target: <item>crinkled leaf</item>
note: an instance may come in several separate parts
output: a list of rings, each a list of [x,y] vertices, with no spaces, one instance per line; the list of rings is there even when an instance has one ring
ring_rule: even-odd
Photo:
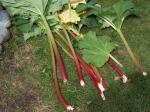
[[[93,5],[89,4],[89,2],[86,4],[79,4],[76,9],[77,12],[79,13],[84,11],[85,12],[84,16],[87,17],[91,15],[99,15],[101,12],[101,5],[97,4],[91,4]]]
[[[33,27],[34,25],[34,27],[37,26],[38,28],[37,24],[33,24],[37,22],[39,18],[35,17],[37,16],[32,16],[32,18],[27,18],[23,16],[14,16],[12,19],[12,21],[18,31],[24,33],[31,32],[31,31]]]
[[[125,18],[130,15],[136,15],[136,12],[134,3],[130,0],[120,0],[115,4],[111,6],[113,7],[110,7],[105,10],[103,10],[103,14],[100,16],[102,16],[106,19],[113,23],[115,26],[115,27],[120,29],[122,25]]]
[[[58,17],[55,15],[49,15],[51,16],[47,16],[46,18],[48,22],[52,29],[55,28],[56,29],[60,29],[61,26],[60,26]]]
[[[132,1],[130,0],[120,0],[119,2],[113,5],[113,7],[118,17],[118,18],[122,19],[120,18],[126,17],[126,14],[131,11],[133,11],[131,10],[135,8],[135,7]]]
[[[81,17],[81,22],[79,23],[81,27],[80,27],[81,29],[83,25],[86,25],[88,27],[94,27],[101,26],[101,23],[99,23],[97,18],[95,17],[101,13],[101,5],[97,4],[96,4],[95,0],[94,1],[90,0],[92,1],[88,1],[87,4],[79,4],[76,9],[76,11],[79,13],[84,13],[82,14],[81,14],[80,19]]]
[[[76,11],[72,9],[70,11],[69,9],[64,11],[60,14],[59,15],[59,16],[61,20],[61,22],[65,24],[68,23],[78,23],[76,22],[80,21],[80,17],[79,16],[76,12]]]
[[[88,4],[90,5],[94,5],[98,3],[98,0],[88,0]]]
[[[101,25],[99,21],[98,23],[98,19],[97,21],[96,17],[92,16],[91,17],[85,18],[81,20],[81,24],[86,25],[88,27],[100,27]]]
[[[34,30],[30,32],[26,33],[23,33],[24,37],[25,42],[26,41],[32,37],[35,37],[41,35],[43,33],[43,29],[42,29],[39,27],[35,28],[34,29]]]
[[[45,7],[46,3],[44,6],[44,2],[45,4],[47,0],[13,0],[13,3],[12,0],[7,0],[9,1],[4,0],[0,0],[1,3],[2,1],[2,4],[8,8],[10,7],[14,9],[12,10],[16,10],[16,12],[19,11],[26,13],[32,13],[37,14],[44,13],[46,6]]]
[[[83,58],[87,63],[96,65],[98,67],[102,67],[108,60],[111,52],[115,47],[116,45],[112,42],[108,36],[101,36],[97,37],[95,32],[91,32],[91,31],[84,35],[84,38],[80,41],[79,42],[79,47],[81,51],[81,53],[83,57]]]

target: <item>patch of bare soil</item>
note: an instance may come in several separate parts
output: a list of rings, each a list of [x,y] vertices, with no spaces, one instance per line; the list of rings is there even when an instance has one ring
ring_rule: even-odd
[[[21,93],[17,96],[15,96],[10,94],[5,91],[1,91],[0,89],[0,112],[17,112],[15,111],[20,110],[22,112],[32,112],[32,108],[31,105],[35,102],[37,102],[37,97],[34,93],[33,90],[35,89],[31,88],[29,89],[24,90],[26,91],[20,92]]]
[[[19,55],[14,55],[15,50],[14,52],[11,48],[6,49],[8,50],[6,56],[3,56],[0,60],[0,76],[5,75],[9,75],[16,74],[18,70],[20,70],[21,69],[23,64],[25,63],[30,65],[33,67],[31,68],[33,72],[38,71],[40,68],[39,64],[36,62],[32,55],[32,46],[29,44],[25,44],[25,43],[17,50],[20,50],[21,54]]]
[[[36,103],[38,102],[38,97],[36,94],[37,90],[37,85],[34,85],[34,81],[33,83],[29,82],[32,85],[25,86],[28,84],[25,84],[22,80],[21,76],[18,76],[19,72],[24,66],[25,63],[30,65],[32,67],[30,68],[34,73],[34,71],[38,71],[40,68],[39,64],[36,61],[32,55],[32,49],[30,45],[28,44],[23,44],[18,50],[20,50],[22,55],[16,55],[15,53],[16,51],[12,51],[14,50],[10,48],[6,49],[9,50],[6,54],[5,53],[0,61],[0,111],[1,112],[17,112],[17,110],[23,112],[32,112],[34,111],[32,106]],[[13,77],[13,80],[11,80],[13,82],[9,82],[10,81],[6,76],[10,77],[9,76]],[[4,80],[5,84],[8,82],[8,84],[5,88],[4,85],[1,84]],[[17,51],[18,52],[20,51]]]

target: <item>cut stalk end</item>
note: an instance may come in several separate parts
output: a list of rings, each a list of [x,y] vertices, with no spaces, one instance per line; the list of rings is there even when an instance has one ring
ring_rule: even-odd
[[[67,79],[63,80],[63,83],[66,84],[67,83]]]
[[[143,74],[142,72],[143,76],[147,76],[147,72],[143,72]]]
[[[99,88],[102,92],[106,90],[105,89],[102,84],[102,83],[99,82],[98,85]]]
[[[127,83],[128,79],[127,76],[123,75],[122,77],[123,83]]]
[[[85,86],[85,82],[82,80],[80,80],[80,84],[83,88]]]
[[[69,111],[73,111],[75,109],[71,106],[69,105],[65,108]]]
[[[103,101],[107,100],[106,99],[103,92],[102,91],[101,96]]]

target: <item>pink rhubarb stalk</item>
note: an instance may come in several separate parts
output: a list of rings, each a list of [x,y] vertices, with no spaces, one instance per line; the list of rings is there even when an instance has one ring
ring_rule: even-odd
[[[101,96],[104,101],[105,99],[105,97],[103,93],[100,89],[98,85],[99,83],[99,79],[97,79],[96,75],[95,75],[93,70],[91,69],[87,63],[85,63],[83,59],[76,53],[76,55],[80,63],[81,68],[85,71],[86,75],[87,73],[88,75],[91,79],[95,86],[98,91],[99,95]],[[62,49],[69,57],[75,61],[73,56],[65,49],[61,46],[61,44],[57,41],[58,44]]]
[[[123,71],[117,67],[113,62],[114,61],[109,60],[107,63],[115,70],[122,79],[124,84],[125,83],[128,81],[128,79],[125,73],[121,72]]]
[[[68,110],[73,110],[74,108],[66,102],[61,92],[57,76],[56,71],[56,67],[55,56],[58,62],[59,68],[61,72],[62,78],[64,82],[67,81],[67,78],[63,64],[59,53],[55,42],[54,37],[49,26],[45,17],[42,13],[41,16],[41,18],[44,24],[48,39],[50,49],[51,53],[52,61],[53,69],[52,73],[53,71],[52,75],[53,73],[54,84],[57,95],[64,108]]]
[[[54,51],[56,57],[57,63],[58,61],[59,70],[60,70],[63,82],[66,82],[67,81],[67,77],[63,63],[60,55],[57,48],[57,45],[56,45],[54,37],[48,23],[44,15],[42,14],[41,13],[41,18],[44,24],[46,32],[47,32],[47,34],[49,45],[51,45]]]
[[[75,52],[74,48],[73,47],[69,36],[65,28],[63,27],[62,27],[67,39],[68,43],[67,45],[69,46],[72,52],[72,55],[73,57],[77,68],[79,80],[80,80],[80,85],[83,87],[85,84],[83,76],[82,71],[80,67],[80,64]]]
[[[104,91],[107,90],[108,90],[108,88],[105,82],[97,68],[94,66],[92,66],[92,68],[96,76],[99,81],[99,88]]]
[[[66,83],[68,79],[66,74],[65,70],[61,57],[59,53],[56,45],[53,47],[56,58],[57,62],[58,62],[59,70],[60,70],[62,79],[64,83]]]
[[[58,80],[56,73],[56,67],[53,67],[53,76],[55,89],[58,97],[60,101],[64,108],[70,111],[71,109],[71,111],[75,109],[69,104],[65,101],[64,97],[61,92],[61,91]]]
[[[105,97],[103,92],[104,90],[104,86],[103,88],[102,84],[100,88],[101,81],[100,83],[99,80],[95,75],[93,70],[89,67],[87,63],[83,62],[85,61],[83,60],[78,56],[80,55],[77,55],[80,62],[81,67],[82,67],[86,74],[90,77],[96,88],[99,94],[102,98],[104,101],[105,99]]]

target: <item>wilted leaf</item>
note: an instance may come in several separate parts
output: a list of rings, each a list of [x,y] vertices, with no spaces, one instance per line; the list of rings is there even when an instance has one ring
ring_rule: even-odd
[[[76,22],[80,21],[80,17],[78,15],[75,10],[72,9],[68,10],[70,9],[64,11],[60,14],[59,15],[59,16],[61,20],[61,22],[65,24],[68,23],[78,23]]]

